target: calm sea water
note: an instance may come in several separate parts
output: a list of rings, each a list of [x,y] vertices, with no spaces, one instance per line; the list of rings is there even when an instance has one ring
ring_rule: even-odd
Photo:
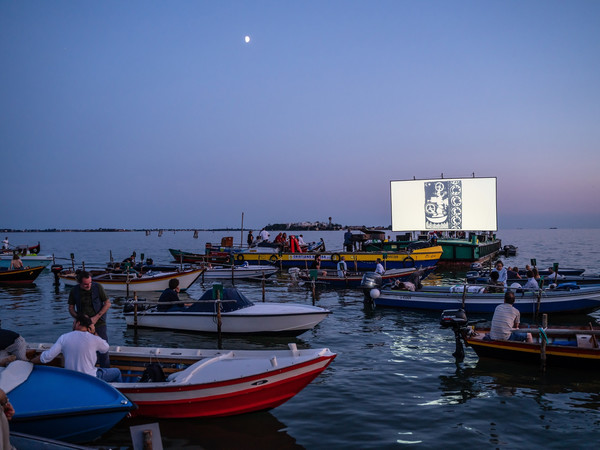
[[[221,419],[159,421],[164,447],[173,449],[288,448],[526,448],[596,448],[600,424],[600,381],[597,374],[553,369],[541,373],[538,367],[506,362],[479,361],[469,348],[464,363],[456,364],[452,356],[455,341],[451,332],[438,328],[439,315],[412,311],[365,309],[360,291],[320,291],[317,304],[334,311],[321,325],[297,338],[224,338],[223,348],[286,348],[288,342],[296,342],[299,347],[328,347],[339,355],[329,368],[291,401],[271,411]],[[68,265],[70,252],[87,265],[106,263],[111,254],[120,261],[134,251],[158,262],[170,262],[168,247],[203,252],[205,242],[219,242],[222,236],[231,235],[239,243],[240,233],[201,232],[197,240],[191,232],[165,232],[161,237],[140,233],[9,233],[11,244],[41,243],[43,254],[52,254]],[[45,271],[31,288],[0,288],[0,317],[3,327],[17,331],[31,342],[51,342],[70,329],[71,321],[67,312],[68,290],[62,285],[54,286],[52,273]],[[599,230],[504,230],[497,233],[504,243],[519,246],[518,256],[504,259],[507,264],[523,267],[534,257],[540,268],[559,261],[561,267],[584,267],[587,274],[600,272]],[[215,337],[165,331],[127,329],[119,306],[123,300],[115,295],[108,322],[110,344],[217,348]],[[267,301],[313,303],[309,289],[282,276],[267,283]],[[127,448],[130,443],[129,426],[157,422],[151,418],[125,421],[93,444],[98,446]],[[305,232],[305,241],[324,239],[330,250],[341,249],[342,232]],[[550,324],[594,322],[599,315],[550,317]],[[237,285],[249,298],[261,301],[261,285],[241,282]],[[434,281],[447,282],[460,279],[462,272],[434,273]],[[195,284],[185,294],[197,299],[207,286]]]

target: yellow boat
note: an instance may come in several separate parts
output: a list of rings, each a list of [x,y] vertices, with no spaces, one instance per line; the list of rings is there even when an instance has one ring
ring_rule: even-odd
[[[295,253],[285,252],[269,253],[250,250],[233,254],[236,265],[246,262],[250,264],[263,264],[267,262],[278,265],[283,269],[297,267],[302,269],[310,267],[316,256],[321,256],[321,269],[337,269],[337,264],[343,255],[349,270],[362,271],[374,271],[378,258],[386,270],[393,269],[419,267],[426,268],[435,266],[442,254],[443,250],[441,246],[432,246],[413,250],[404,250],[392,252],[317,252]]]

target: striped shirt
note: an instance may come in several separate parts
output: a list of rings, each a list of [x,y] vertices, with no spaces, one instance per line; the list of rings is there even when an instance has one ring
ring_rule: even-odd
[[[494,340],[507,340],[511,337],[512,329],[518,327],[520,320],[520,312],[511,305],[507,303],[504,303],[497,306],[493,315],[490,333],[490,338]]]

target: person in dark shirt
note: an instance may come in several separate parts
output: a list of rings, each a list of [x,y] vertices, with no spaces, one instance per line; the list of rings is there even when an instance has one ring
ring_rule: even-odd
[[[4,366],[9,363],[17,359],[25,361],[28,361],[26,354],[27,345],[25,339],[17,333],[13,331],[4,329],[0,329],[0,350],[4,350],[9,356],[0,359],[0,366]]]
[[[179,297],[178,295],[180,291],[179,284],[179,280],[176,278],[172,278],[174,279],[169,280],[169,288],[164,290],[159,298],[158,303],[167,303],[163,305],[159,305],[157,309],[162,312],[167,311],[174,306],[181,306],[168,304],[174,302],[179,302]]]

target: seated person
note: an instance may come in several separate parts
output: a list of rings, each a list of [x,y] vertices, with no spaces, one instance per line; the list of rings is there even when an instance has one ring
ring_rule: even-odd
[[[327,275],[327,271],[323,270],[321,270],[321,256],[317,254],[314,259],[314,260],[311,264],[310,269],[315,270],[316,270],[318,275],[325,276]]]
[[[552,267],[549,267],[548,269],[549,275],[548,273],[547,280],[550,282],[554,282],[552,281],[563,279],[564,277],[564,275],[562,275],[554,271]]]
[[[162,292],[159,298],[158,303],[166,303],[163,305],[158,305],[157,310],[163,312],[167,311],[175,307],[179,307],[180,310],[182,305],[178,304],[168,304],[174,302],[180,302],[178,295],[180,291],[179,284],[179,280],[176,278],[172,278],[174,279],[169,280],[169,287]]]
[[[521,276],[519,275],[519,271],[518,267],[509,268],[507,270],[507,277],[509,280],[514,279],[521,279]]]
[[[393,289],[400,290],[411,291],[415,291],[416,289],[415,285],[411,282],[407,281],[402,282],[404,281],[397,280],[394,284],[394,285]]]
[[[485,292],[490,293],[499,293],[504,292],[504,283],[500,282],[499,279],[499,273],[496,271],[492,271],[490,274],[490,280],[487,287],[486,286]]]
[[[121,371],[117,368],[96,368],[97,356],[96,352],[107,353],[109,349],[109,344],[103,339],[95,334],[95,327],[89,316],[82,314],[78,314],[75,320],[74,331],[61,335],[54,345],[49,349],[32,359],[31,362],[37,364],[39,363],[46,364],[50,362],[60,354],[63,354],[65,368],[71,370],[81,372],[102,379],[107,382],[122,382]]]
[[[527,274],[527,281],[522,287],[523,289],[530,290],[538,290],[539,288],[539,284],[537,280],[535,278],[534,273],[532,270],[528,270],[526,276]]]
[[[512,331],[513,328],[518,328],[520,321],[520,313],[513,305],[515,301],[515,294],[511,291],[506,291],[504,298],[504,302],[496,307],[493,316],[489,335],[492,340],[503,340],[520,341],[533,342],[531,333],[525,333]]]
[[[4,366],[17,359],[19,360],[28,361],[26,354],[27,346],[25,339],[16,332],[4,329],[0,329],[0,349],[9,354],[4,358],[0,358],[0,366]]]
[[[9,270],[19,270],[24,268],[23,264],[18,254],[13,252],[13,256],[10,265]]]

